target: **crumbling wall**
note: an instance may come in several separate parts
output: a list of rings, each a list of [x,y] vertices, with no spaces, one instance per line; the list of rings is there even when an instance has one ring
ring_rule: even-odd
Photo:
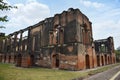
[[[97,62],[98,66],[101,66],[113,63],[116,63],[116,59],[115,55],[114,50],[113,38],[111,37],[106,38],[108,39],[95,40],[94,45],[95,43],[95,49],[97,56],[100,56],[100,60],[98,61]]]
[[[110,36],[108,39],[100,40],[93,42],[92,28],[92,24],[86,16],[78,9],[75,9],[71,8],[66,11],[63,11],[62,13],[54,15],[54,17],[47,18],[44,20],[34,25],[13,33],[9,35],[10,36],[1,43],[3,45],[0,49],[3,54],[2,55],[2,62],[8,62],[15,63],[17,67],[18,66],[27,67],[33,66],[35,65],[43,67],[55,68],[64,69],[75,70],[79,70],[89,68],[93,68],[97,66],[102,66],[107,64],[116,63],[115,59],[114,48],[113,40]],[[23,32],[28,31],[27,37],[23,38]],[[1,60],[1,54],[0,56],[0,62]],[[17,36],[19,35],[20,37]]]

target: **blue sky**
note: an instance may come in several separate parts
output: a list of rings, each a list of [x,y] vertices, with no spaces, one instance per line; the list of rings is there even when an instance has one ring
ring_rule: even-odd
[[[120,47],[120,4],[120,0],[4,0],[4,1],[9,3],[9,4],[18,6],[18,9],[13,9],[10,11],[5,12],[7,11],[1,12],[0,10],[0,16],[5,15],[5,14],[8,15],[9,22],[5,23],[0,23],[2,25],[6,26],[6,29],[1,29],[0,32],[4,32],[7,34],[14,32],[14,31],[22,29],[34,24],[48,17],[53,16],[57,13],[61,13],[64,10],[69,10],[67,9],[71,7],[75,8],[79,8],[81,12],[85,14],[89,19],[92,23],[93,33],[94,40],[99,39],[106,38],[113,35],[115,43],[115,47],[116,49],[119,45]]]

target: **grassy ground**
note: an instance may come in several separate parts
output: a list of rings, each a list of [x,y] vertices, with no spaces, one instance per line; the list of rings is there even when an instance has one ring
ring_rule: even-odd
[[[8,64],[4,64],[0,63],[0,80],[68,80],[82,76],[87,75],[86,73],[82,72],[81,73],[69,71],[60,70],[56,70],[44,68],[23,68],[15,67],[14,65]]]
[[[75,78],[84,77],[98,73],[104,71],[113,67],[117,65],[118,65],[120,64],[116,64],[111,66],[106,66],[101,68],[95,69],[97,70],[83,71],[70,71],[60,70],[56,70],[44,68],[23,68],[15,67],[14,65],[10,64],[6,64],[0,63],[0,80],[71,80]]]

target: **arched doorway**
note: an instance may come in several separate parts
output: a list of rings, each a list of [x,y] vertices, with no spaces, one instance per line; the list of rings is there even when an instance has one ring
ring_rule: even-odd
[[[54,55],[53,56],[53,67],[58,68],[59,68],[59,56],[60,55],[56,54]]]
[[[102,67],[104,64],[104,59],[102,55],[101,57]]]
[[[105,62],[106,66],[108,64],[107,61],[108,63],[107,55],[105,55]]]
[[[89,63],[90,59],[89,61],[89,55],[87,54],[85,58],[86,60],[86,69],[89,69],[90,67],[90,61]]]
[[[22,55],[20,54],[18,55],[17,56],[17,60],[16,58],[17,61],[16,66],[21,66],[22,59]]]
[[[34,57],[34,55],[31,55],[30,58],[31,58],[30,61],[30,65],[33,66],[34,66],[35,62]]]
[[[101,56],[97,55],[97,66],[100,66],[100,57]]]

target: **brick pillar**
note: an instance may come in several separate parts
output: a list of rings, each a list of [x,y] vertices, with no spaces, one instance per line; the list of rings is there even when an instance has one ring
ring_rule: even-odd
[[[17,54],[18,55],[16,50],[17,42],[17,37],[18,33],[16,33],[18,32],[14,33],[14,42],[13,49],[14,47],[13,52],[13,54],[16,55],[16,58],[15,60],[13,56],[12,56],[14,61],[17,66],[18,66],[18,62],[17,59],[18,61],[17,57],[18,58]]]
[[[8,53],[7,49],[8,39],[5,39],[5,51],[6,59],[4,59],[5,61],[3,62],[8,62]]]
[[[8,63],[9,61],[9,55],[7,53],[6,57],[6,61],[4,62]]]
[[[15,61],[16,57],[12,52],[11,54],[11,61],[9,62],[14,63],[15,63],[16,59]]]
[[[22,59],[21,66],[24,67],[28,67],[32,66],[31,61],[32,63],[31,59],[32,61],[31,56],[31,51],[30,47],[31,49],[30,45],[31,47],[30,40],[30,32],[31,28],[26,29],[28,30],[28,36],[26,44],[27,44],[27,49],[24,54],[23,56],[22,54]]]
[[[11,59],[12,47],[12,37],[11,34],[9,40],[10,38],[10,51],[9,56],[10,54],[9,58],[10,58],[9,62],[11,63]]]
[[[22,67],[30,67],[31,65],[31,58],[29,54],[26,54],[22,56],[21,68]]]
[[[112,55],[112,63],[113,65],[116,61],[115,53],[112,53],[111,57]]]
[[[23,31],[20,32],[20,36],[19,47],[19,51],[21,54],[22,50],[22,39]]]
[[[100,66],[102,66],[102,60],[101,56],[103,55],[99,54],[100,60]]]
[[[107,58],[107,64],[111,63],[110,62],[110,55],[108,53]]]
[[[11,58],[12,46],[11,48],[12,44],[11,35],[8,35],[8,41],[7,39],[8,44],[8,48],[7,55],[7,62],[10,63]]]
[[[93,64],[94,62],[93,67],[93,68],[97,67],[97,56],[93,47],[93,54],[92,52],[93,56]]]
[[[103,54],[103,58],[104,64],[102,65],[105,65],[105,54]]]
[[[85,59],[85,55],[83,54],[78,54],[78,64],[77,62],[78,66],[78,70],[85,69],[86,68]]]

